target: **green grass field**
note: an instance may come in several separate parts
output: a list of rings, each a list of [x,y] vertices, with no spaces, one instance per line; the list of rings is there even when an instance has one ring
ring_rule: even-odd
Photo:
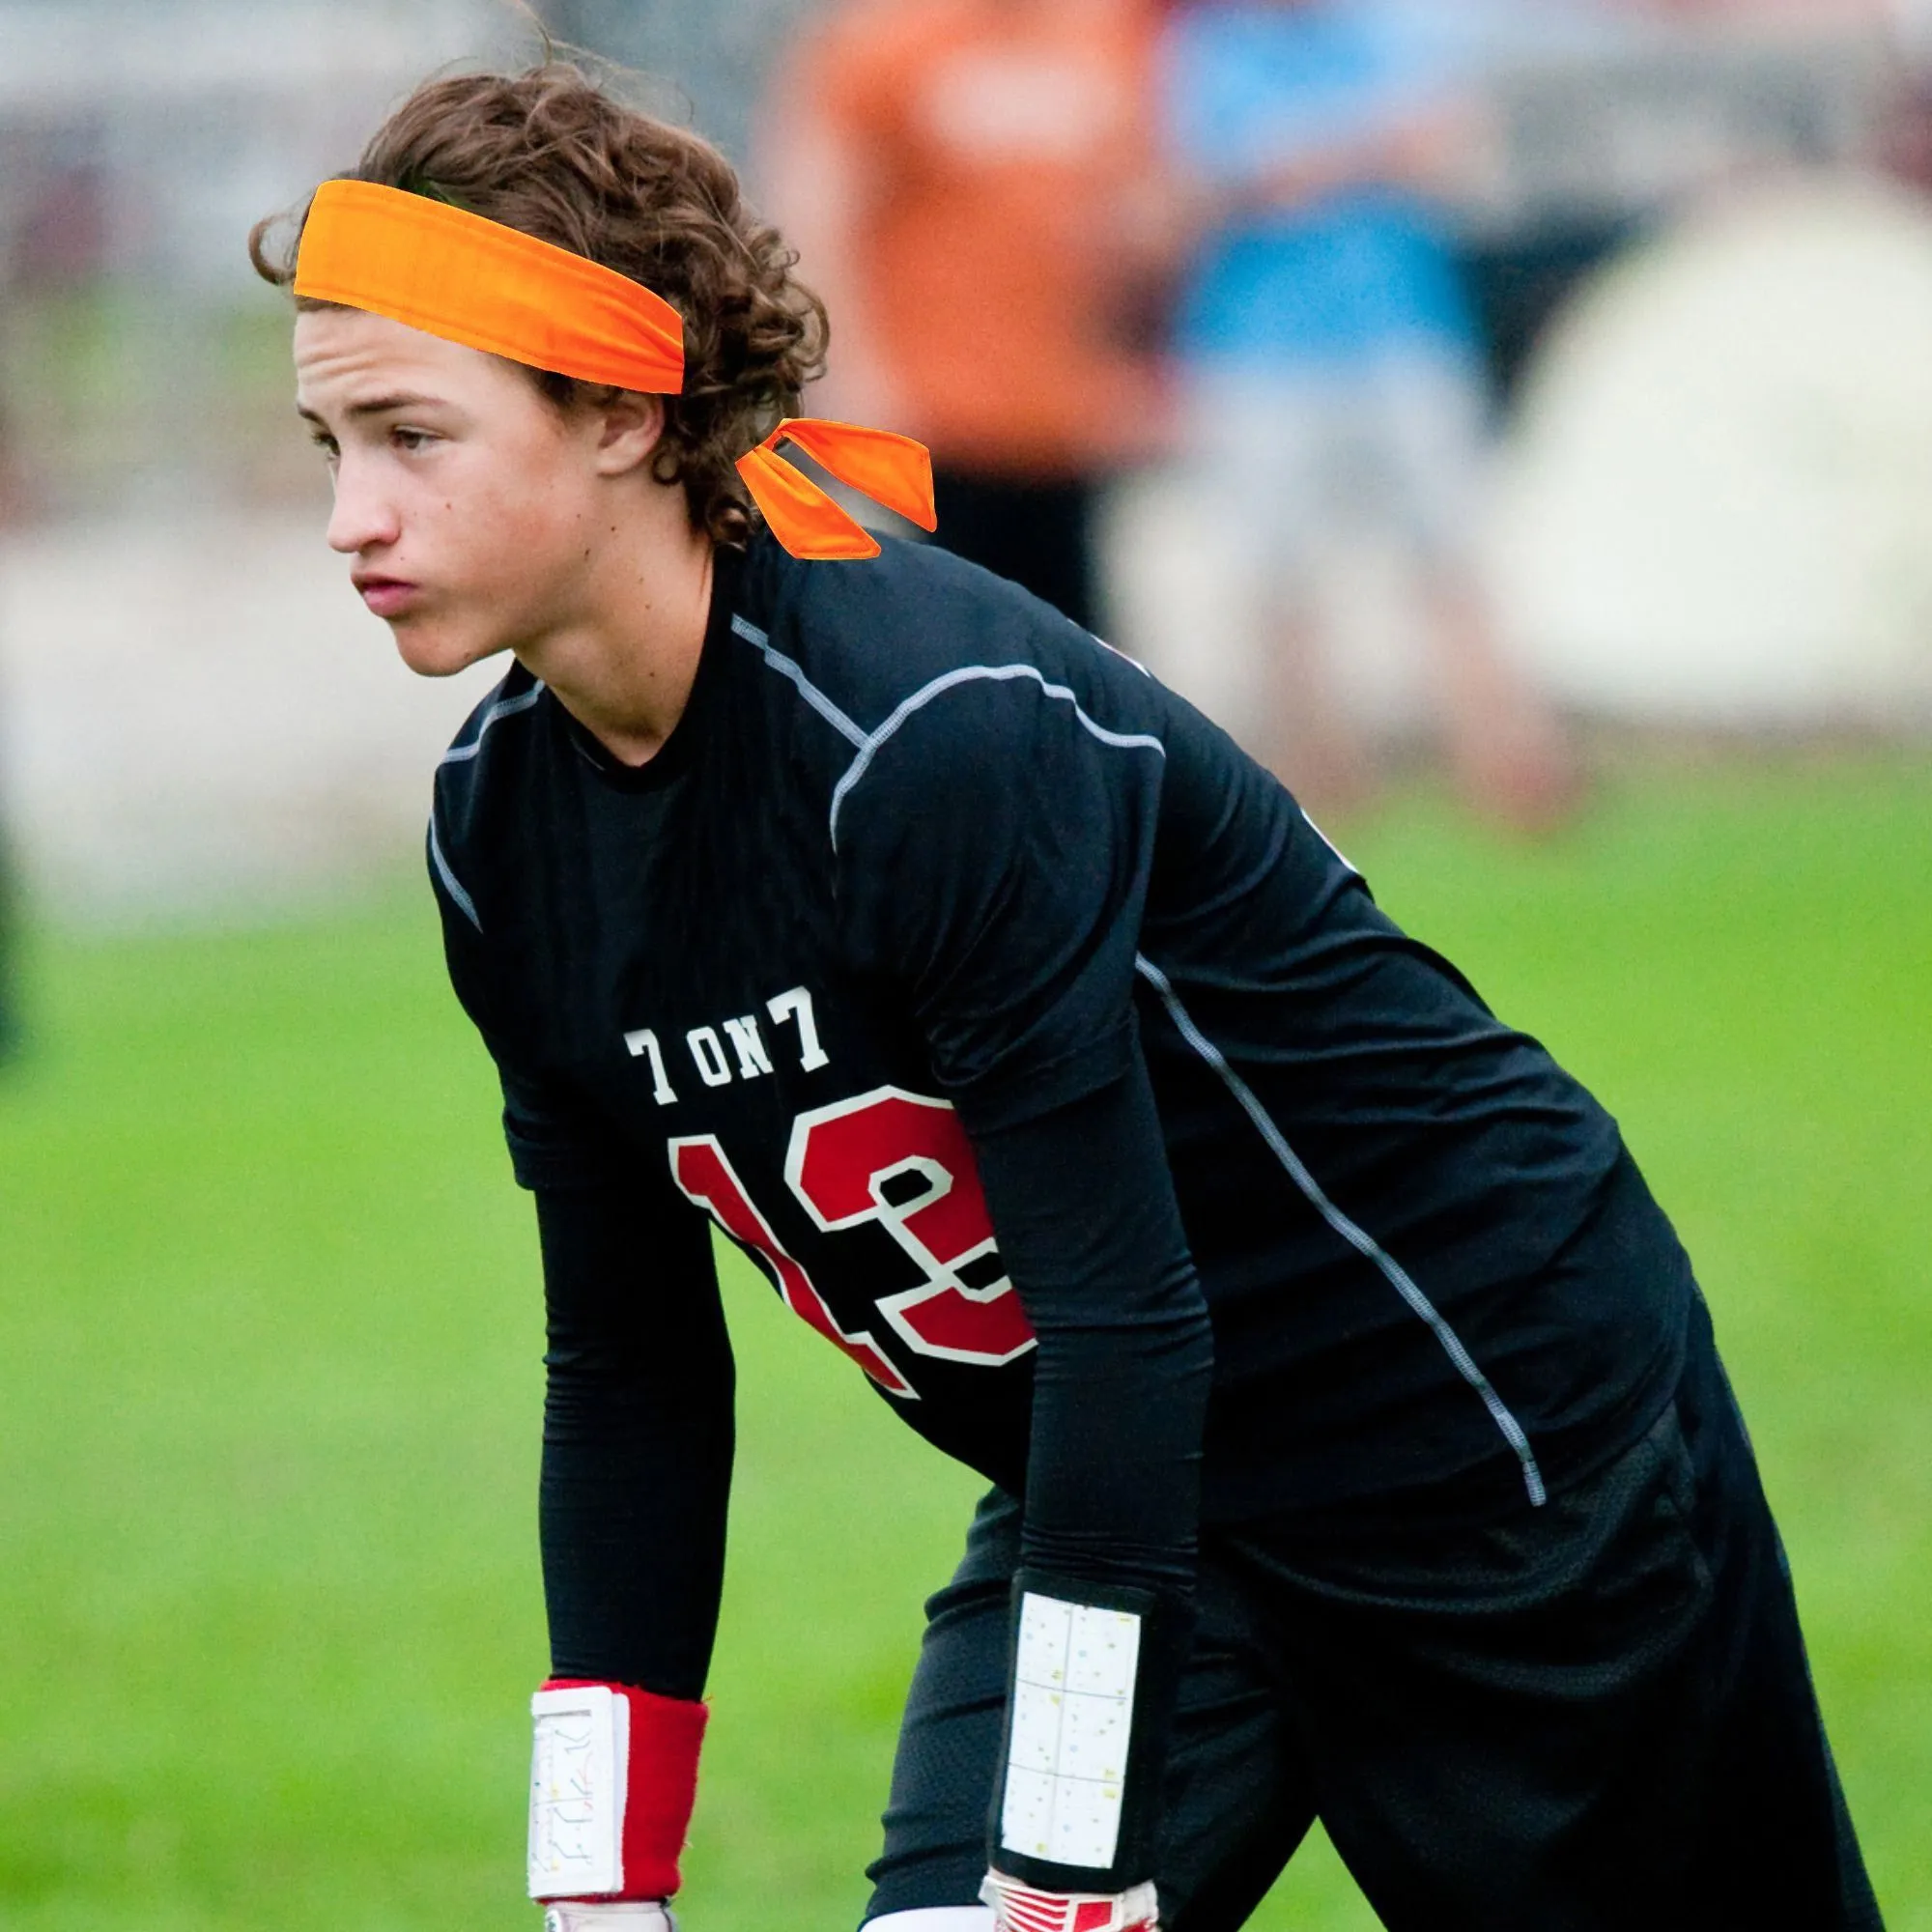
[[[409,888],[365,908],[262,931],[84,940],[37,935],[27,961],[35,1046],[0,1082],[0,1917],[8,1932],[482,1932],[532,1923],[520,1900],[527,1694],[545,1665],[532,1526],[541,1326],[530,1211],[507,1179],[488,1065],[443,988],[427,893]],[[1505,1015],[1542,1035],[1610,1104],[1698,1261],[1784,1525],[1844,1774],[1892,1927],[1932,1929],[1932,769],[1897,756],[1762,767],[1680,763],[1617,777],[1581,830],[1532,852],[1495,844],[1417,793],[1343,838],[1397,917],[1459,959]],[[726,1284],[742,1361],[741,1463],[711,1744],[685,1894],[693,1932],[850,1927],[857,1915],[922,1594],[948,1571],[975,1485],[909,1435],[741,1264]],[[1306,1851],[1256,1923],[1334,1932],[1375,1923],[1324,1846]]]

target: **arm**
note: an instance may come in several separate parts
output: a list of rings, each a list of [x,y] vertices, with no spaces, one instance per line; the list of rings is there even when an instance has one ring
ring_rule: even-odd
[[[1226,204],[1231,213],[1247,215],[1305,205],[1351,188],[1375,185],[1401,187],[1428,197],[1447,197],[1466,179],[1485,133],[1473,103],[1450,101],[1414,105],[1381,125],[1293,156],[1264,163],[1251,181],[1229,187]]]
[[[1060,1577],[1157,1593],[1187,1594],[1193,1583],[1201,1441],[1212,1358],[1211,1325],[1179,1218],[1151,1085],[1137,1049],[1129,1068],[1103,1088],[1037,1118],[973,1136],[976,1154],[1002,1251],[1038,1340],[1023,1549],[1026,1564]]]
[[[1003,1258],[1038,1339],[1022,1549],[1014,1613],[1018,1666],[1009,1706],[1008,1772],[992,1824],[995,1883],[1018,1878],[1044,1894],[1122,1897],[1151,1879],[1165,1732],[1188,1640],[1202,1439],[1212,1354],[1208,1316],[1186,1246],[1134,1012],[1135,960],[1152,864],[1165,762],[1152,686],[1078,639],[1051,675],[987,673],[911,713],[847,795],[838,828],[842,899],[863,966],[898,983],[923,1033],[936,1077],[972,1140]],[[1080,1769],[1062,1757],[1053,1667],[1031,1667],[1056,1642],[1064,1665],[1076,1629],[1108,1652],[1106,1726],[1109,1780],[1083,1823],[1067,1805],[1047,1825],[1054,1780]]]
[[[668,1698],[697,1700],[702,1694],[718,1615],[733,1450],[733,1364],[719,1299],[707,1226],[687,1210],[668,1225],[644,1217],[620,1191],[537,1193],[548,1315],[547,1380],[539,1514],[554,1677],[632,1684]]]
[[[452,891],[449,858],[432,824],[431,860],[452,984],[498,1064],[505,1131],[517,1179],[536,1193],[550,1331],[539,1518],[554,1674],[534,1698],[528,1891],[553,1906],[546,1922],[555,1932],[595,1925],[616,1932],[665,1932],[661,1901],[676,1890],[706,1712],[700,1700],[718,1612],[732,1445],[732,1364],[721,1312],[706,1223],[659,1178],[639,1173],[608,1127],[568,1088],[526,1064],[496,996],[492,961],[472,901]]]
[[[1002,1251],[1038,1339],[1021,1562],[1014,1594],[1020,1656],[1064,1614],[1053,1605],[1094,1606],[1133,1618],[1134,1669],[1125,1675],[1123,1784],[1117,1811],[1097,1810],[1085,1833],[1067,1830],[1064,1804],[1050,1837],[1044,1826],[1051,1777],[1084,1767],[1047,1755],[1060,1747],[1052,1700],[1022,1662],[1009,1688],[1007,1762],[991,1826],[991,1870],[1052,1894],[1123,1895],[1154,1878],[1161,1766],[1190,1633],[1202,1439],[1212,1363],[1210,1321],[1181,1227],[1151,1086],[1137,1050],[1129,1069],[1103,1089],[1026,1122],[977,1135],[974,1143]]]
[[[718,1615],[733,1443],[733,1366],[719,1301],[707,1225],[690,1210],[605,1184],[580,1190],[537,1189],[550,1332],[539,1517],[554,1674],[532,1704],[537,1735],[532,1783],[530,1894],[545,1900],[659,1901],[678,1889],[678,1861],[693,1806],[705,1711],[701,1698]],[[586,1828],[581,1797],[585,1762],[608,1757],[603,1809]]]
[[[1358,50],[1368,61],[1367,72],[1325,86],[1312,80],[1285,95],[1249,72],[1256,52],[1245,36],[1208,16],[1182,17],[1164,39],[1159,93],[1168,145],[1192,179],[1202,220],[1215,224],[1306,207],[1347,190],[1384,185],[1431,197],[1447,197],[1463,188],[1490,137],[1490,116],[1451,24],[1434,47],[1388,47],[1372,34]]]

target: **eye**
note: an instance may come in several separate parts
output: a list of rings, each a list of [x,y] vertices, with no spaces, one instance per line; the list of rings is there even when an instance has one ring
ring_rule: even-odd
[[[408,453],[421,453],[440,440],[434,433],[399,425],[390,431],[390,441]]]
[[[332,437],[321,432],[312,432],[309,440],[313,446],[324,453],[328,460],[334,461],[338,454],[337,444]]]

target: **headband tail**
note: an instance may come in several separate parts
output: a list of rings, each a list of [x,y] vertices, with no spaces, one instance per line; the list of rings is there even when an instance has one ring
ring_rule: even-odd
[[[925,446],[911,438],[886,431],[820,418],[784,419],[767,442],[770,447],[788,437],[838,479],[928,531],[936,528],[931,459]]]
[[[774,537],[794,556],[817,560],[852,560],[875,557],[881,553],[877,540],[837,504],[825,491],[763,443],[740,459],[736,467]]]

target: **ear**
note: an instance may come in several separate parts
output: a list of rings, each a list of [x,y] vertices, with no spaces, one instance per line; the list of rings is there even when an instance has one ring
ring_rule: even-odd
[[[599,427],[593,461],[598,474],[616,477],[647,464],[662,437],[667,416],[662,396],[622,390],[594,408]]]

